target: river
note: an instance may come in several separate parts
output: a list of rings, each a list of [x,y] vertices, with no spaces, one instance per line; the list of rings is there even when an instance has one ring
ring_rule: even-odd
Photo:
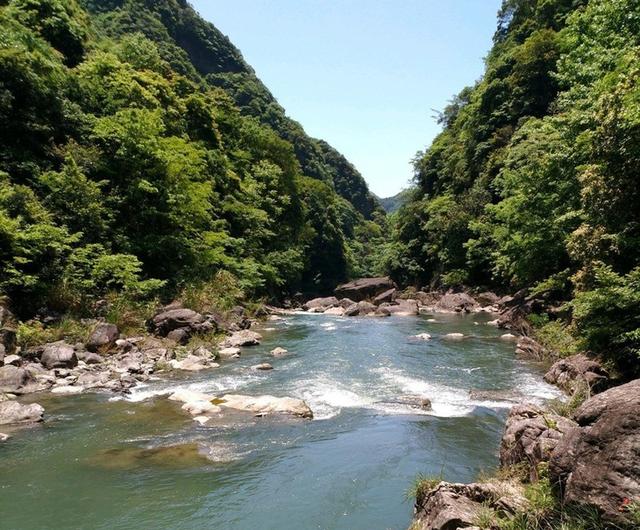
[[[480,472],[495,469],[499,442],[508,408],[517,400],[543,402],[560,394],[542,381],[541,367],[515,359],[513,342],[499,339],[502,332],[487,323],[490,315],[437,315],[415,317],[343,318],[320,315],[297,315],[264,324],[262,345],[244,351],[239,359],[225,362],[217,369],[148,382],[123,399],[103,394],[37,397],[48,413],[45,424],[18,432],[0,447],[0,528],[15,530],[46,529],[78,529],[363,530],[405,530],[411,522],[412,502],[405,493],[418,473],[464,482],[473,480]],[[165,395],[178,386],[211,393],[266,394],[304,398],[314,412],[314,420],[269,417],[222,421],[210,426],[199,426]],[[429,396],[434,408],[428,412],[400,402],[407,395]],[[267,353],[278,345],[290,351],[290,355],[275,359]],[[275,369],[258,373],[248,367],[267,360]],[[425,331],[434,337],[429,341],[412,340],[408,337]],[[445,333],[464,332],[465,340],[446,340]],[[188,444],[167,452],[155,449]]]

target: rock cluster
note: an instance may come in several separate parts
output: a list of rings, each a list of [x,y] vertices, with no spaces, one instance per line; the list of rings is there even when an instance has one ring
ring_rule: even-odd
[[[549,383],[554,384],[569,394],[573,394],[578,391],[587,390],[591,393],[596,393],[606,388],[609,378],[609,374],[598,361],[589,358],[583,354],[580,354],[562,359],[553,364],[543,378]]]

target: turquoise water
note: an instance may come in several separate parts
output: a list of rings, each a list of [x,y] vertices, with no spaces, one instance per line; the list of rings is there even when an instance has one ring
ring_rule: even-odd
[[[123,401],[99,394],[37,398],[47,411],[47,423],[18,433],[0,448],[0,529],[150,529],[303,530],[307,529],[402,530],[410,525],[413,504],[404,495],[417,473],[441,475],[447,480],[468,481],[497,465],[497,450],[508,406],[519,399],[542,401],[558,394],[541,381],[540,368],[514,359],[514,344],[499,339],[500,331],[486,324],[489,315],[441,315],[376,319],[298,315],[265,324],[263,345],[243,351],[241,358],[224,363],[219,369],[149,382]],[[198,426],[165,396],[179,386],[212,393],[266,394],[304,398],[315,413],[315,419],[228,417],[212,426]],[[399,402],[405,395],[425,395],[433,401],[433,412],[426,413]],[[278,345],[290,350],[291,355],[274,360],[267,353]],[[276,368],[271,372],[255,372],[248,367],[267,360]],[[470,337],[460,341],[447,341],[442,335],[459,331]],[[427,331],[434,338],[427,342],[411,340],[408,336]]]

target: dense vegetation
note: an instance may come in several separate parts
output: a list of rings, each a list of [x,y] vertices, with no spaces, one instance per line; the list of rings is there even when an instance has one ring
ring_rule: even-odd
[[[300,125],[288,118],[233,45],[216,28],[202,20],[184,0],[0,0],[0,293],[9,296],[18,312],[28,315],[41,306],[82,312],[100,297],[117,291],[133,298],[174,295],[177,291],[224,280],[252,296],[280,296],[300,289],[323,290],[352,275],[365,274],[372,265],[371,241],[382,238],[383,212],[352,165],[326,143],[307,137]]]
[[[386,269],[401,283],[450,287],[469,285],[490,287],[506,292],[526,287],[558,302],[567,302],[574,317],[553,324],[559,333],[577,340],[576,346],[601,354],[629,373],[638,373],[640,344],[640,3],[636,0],[504,0],[484,77],[474,86],[463,89],[439,117],[444,129],[430,147],[416,158],[414,195],[396,216],[393,226],[394,237],[385,250]]]

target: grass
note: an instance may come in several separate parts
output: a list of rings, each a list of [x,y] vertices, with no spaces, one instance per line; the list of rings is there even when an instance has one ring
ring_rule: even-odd
[[[222,312],[230,310],[244,299],[244,294],[238,285],[238,281],[231,273],[222,270],[217,272],[211,280],[197,284],[189,285],[183,288],[178,296],[178,300],[186,307],[202,313],[217,311]]]
[[[549,411],[557,415],[571,418],[575,412],[590,396],[590,390],[587,383],[585,381],[572,395],[569,399],[565,401],[557,399],[551,400],[547,406]]]
[[[106,320],[111,323],[116,325],[120,331],[126,335],[134,335],[146,332],[145,325],[146,321],[152,317],[158,307],[158,300],[142,301],[135,301],[121,295],[112,294],[107,296],[107,312],[105,316]]]
[[[74,318],[68,317],[64,317],[58,322],[52,325],[45,327],[40,321],[31,321],[19,324],[17,331],[17,341],[19,346],[24,349],[52,342],[63,340],[71,344],[86,341],[90,331],[90,326]]]
[[[438,476],[431,476],[422,474],[418,474],[410,486],[405,493],[405,499],[411,501],[425,494],[436,487],[439,483],[443,481],[443,477],[442,473]]]

